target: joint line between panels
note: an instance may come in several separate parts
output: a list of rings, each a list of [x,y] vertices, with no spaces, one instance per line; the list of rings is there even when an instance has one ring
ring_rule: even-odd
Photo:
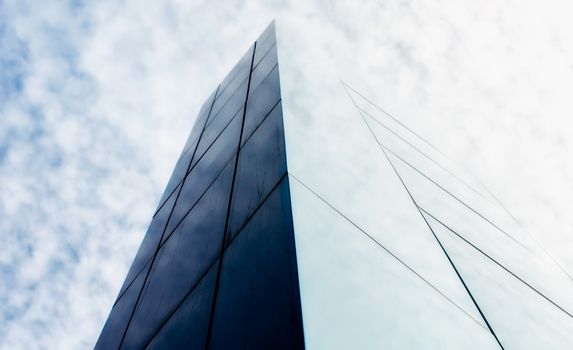
[[[534,235],[527,230],[525,228],[520,222],[490,190],[484,183],[477,179],[475,179],[478,183],[494,200],[513,221],[518,225],[520,229],[528,235],[535,243],[566,276],[573,282],[573,277],[558,260],[555,256],[548,251],[535,237]],[[438,148],[408,127],[397,118],[366,97],[354,88],[345,82],[341,80],[341,83],[346,87],[355,93],[368,103],[389,117],[423,142],[445,157],[447,159],[451,159],[438,149]],[[454,174],[449,172],[446,168],[442,168],[460,181],[466,183],[460,178],[459,178]],[[367,115],[377,122],[383,124],[376,118],[364,111]],[[393,152],[391,153],[400,158],[398,155]],[[388,129],[389,127],[382,125]],[[385,148],[391,152],[386,146]],[[470,188],[469,184],[465,184]]]
[[[179,308],[186,300],[192,293],[195,289],[201,282],[208,273],[211,268],[219,261],[219,264],[222,264],[222,255],[220,255],[206,268],[205,272],[201,275],[197,281],[189,290],[181,300],[176,305],[170,313],[166,316],[165,320],[161,322],[154,333],[146,343],[143,348],[146,348],[153,340],[161,330],[173,316]],[[257,213],[260,208],[265,204],[267,200],[273,193],[287,175],[287,172],[285,172],[269,192],[262,200],[260,204],[255,209],[252,214],[249,215],[245,221],[240,227],[237,232],[235,236],[230,239],[228,243],[224,249],[226,251],[231,245],[242,233],[242,231]]]
[[[219,177],[225,169],[228,164],[235,158],[233,156],[223,167],[221,171],[215,176],[215,178],[208,186],[189,210],[185,213],[180,221],[175,225],[171,231],[167,233],[165,240],[162,239],[161,244],[159,248],[160,249],[165,245],[172,235],[182,223],[189,214],[209,190]],[[261,126],[281,101],[283,99],[279,99],[265,116],[259,125],[252,131],[251,135],[247,138],[243,144],[243,146],[252,138],[255,133]],[[133,283],[139,274],[144,270],[145,266],[144,264],[138,272],[135,277],[124,290],[120,294],[116,299],[114,306],[121,298],[126,292]],[[151,260],[151,256],[150,258],[147,260]],[[183,181],[182,179],[179,184]],[[175,191],[177,188],[173,190]]]
[[[235,160],[233,176],[231,185],[224,228],[220,251],[220,263],[217,267],[217,271],[213,296],[210,313],[205,349],[210,349],[211,347],[212,331],[218,294],[219,292],[220,278],[228,232],[234,191],[238,166],[240,158],[241,143],[244,130],[248,102],[249,98],[250,88],[253,70],[253,66],[257,43],[255,42],[253,46],[251,61],[249,67],[249,74],[241,124],[241,128],[238,139],[237,144],[236,158]]]
[[[436,151],[446,157],[448,157],[444,153],[437,148],[431,143],[407,126],[397,118],[376,104],[345,82],[340,80],[343,85],[347,88],[351,90],[358,95],[367,102],[386,115],[396,122],[429,146]]]
[[[457,175],[439,162],[437,161],[407,140],[387,125],[368,113],[368,112],[359,107],[358,108],[365,114],[375,122],[384,128],[397,137],[413,149],[424,157],[457,180],[466,187],[479,196],[488,201],[492,204],[492,200],[486,197],[480,192]]]
[[[451,197],[485,221],[496,229],[501,233],[506,236],[517,244],[531,253],[535,255],[533,251],[507,232],[492,221],[455,195],[424,173],[422,172],[409,162],[386,146],[381,142],[377,140],[378,145],[384,150],[384,154],[387,151],[397,158],[406,165],[436,186]]]
[[[214,184],[219,178],[229,164],[234,158],[233,156],[222,168],[215,176],[214,178],[204,191],[200,195],[193,205],[185,213],[179,222],[169,231],[166,235],[164,234],[159,243],[158,251],[163,247],[191,212],[211,188]],[[141,267],[141,268],[134,279],[130,282],[128,286],[118,297],[115,303],[122,297],[133,283],[139,274],[145,269],[145,265]],[[152,259],[151,256],[148,261]]]
[[[178,181],[174,188],[163,202],[159,206],[155,212],[153,216],[154,218],[158,212],[159,212],[172,195],[176,192],[177,188],[180,184],[182,185],[189,172],[197,151],[199,147],[203,134],[209,123],[212,116],[212,112],[220,87],[220,83],[216,89],[211,102],[209,110],[202,127],[200,134],[198,138],[197,143],[193,150],[193,152],[183,177],[180,181]]]
[[[331,204],[316,192],[304,183],[290,171],[289,175],[296,181],[329,207],[368,238],[375,244],[381,248],[408,270],[416,276],[432,289],[444,298],[478,325],[488,331],[483,325],[440,290],[401,259],[394,253],[387,248],[362,228],[343,213]]]
[[[525,249],[533,253],[530,249],[475,209],[445,188],[436,181],[420,170],[381,142],[377,139],[378,145],[391,153],[401,161],[408,166],[460,203],[480,217],[516,243],[520,245]],[[477,193],[483,197],[484,196],[480,194],[468,184],[435,161],[404,139],[398,135],[388,127],[360,108],[347,90],[346,89],[347,94],[362,117],[364,119],[362,112],[366,113],[369,117],[404,141],[424,156],[449,173]],[[441,153],[439,150],[434,147],[427,141],[401,123],[398,119],[392,116],[376,105],[367,99],[361,94],[353,88],[341,80],[341,84],[345,87],[353,91],[374,106],[389,116],[404,127],[429,145],[437,151]],[[499,202],[487,188],[482,185],[491,196],[499,203]],[[368,127],[371,133],[374,134],[369,125]]]
[[[540,296],[573,319],[573,315],[566,310],[544,294],[521,278],[502,264],[471,242],[459,233],[439,219],[422,207],[419,207],[422,211],[436,221],[445,228],[467,244],[483,255],[515,278],[538,294]]]
[[[131,313],[126,327],[119,344],[118,349],[122,349],[121,348],[124,342],[127,334],[129,330],[131,323],[141,298],[147,282],[152,271],[154,263],[158,255],[162,241],[173,213],[177,204],[178,199],[181,193],[183,186],[182,185],[179,190],[175,199],[173,206],[170,211],[168,218],[166,222],[152,258],[151,263],[144,279],[141,289],[140,289],[136,300]],[[206,121],[201,130],[198,143],[194,150],[191,158],[187,167],[187,171],[192,162],[202,136],[205,130],[206,125],[211,114],[214,103],[216,99],[216,95],[220,86],[218,86],[214,97],[210,107],[208,116]],[[184,177],[183,184],[187,176],[187,172]]]
[[[189,213],[206,193],[218,178],[225,168],[228,163],[227,163],[220,172],[216,175],[214,180],[210,183],[206,189],[199,197],[196,202],[185,214],[179,223],[176,224],[171,232],[167,232],[167,237],[164,242],[162,237],[165,237],[165,232],[163,233],[156,250],[158,252]],[[153,217],[157,214],[169,199],[175,192],[179,193],[183,188],[184,182],[189,174],[186,172],[182,179],[178,183],[166,200],[161,205]],[[198,139],[197,145],[191,158],[188,166],[188,170],[194,159],[197,150],[208,120],[210,116],[215,100],[214,96],[209,112]],[[114,307],[131,286],[135,280],[142,272],[145,268],[146,262],[140,269],[133,279],[118,297],[114,303]],[[172,208],[172,212],[175,208],[176,202],[178,198],[178,194],[177,197]],[[220,84],[215,91],[216,95],[220,87]],[[169,222],[167,222],[164,231],[169,226]],[[153,256],[151,256],[148,261],[152,260]],[[179,185],[181,187],[178,192]],[[170,213],[169,218],[170,220],[171,215]]]
[[[505,206],[488,188],[482,185],[486,190],[503,209],[513,220],[521,229],[524,232],[531,238],[552,261],[568,278],[573,283],[573,277],[551,253],[536,239],[534,235],[529,232],[521,223]]]
[[[482,318],[501,349],[505,349],[504,348],[496,334],[464,280],[447,251],[424,216],[412,194],[402,178],[400,174],[383,147],[359,108],[347,89],[345,89],[349,97],[372,136],[375,140],[383,154],[391,166],[417,210],[431,232],[453,269]]]

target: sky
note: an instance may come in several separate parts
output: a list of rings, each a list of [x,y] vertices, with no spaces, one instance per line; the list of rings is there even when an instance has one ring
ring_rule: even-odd
[[[83,349],[94,345],[202,102],[272,19],[295,19],[311,35],[333,37],[323,48],[328,53],[355,48],[364,79],[379,83],[380,88],[370,92],[373,100],[422,134],[451,158],[484,183],[569,271],[573,271],[573,218],[568,207],[573,194],[573,124],[571,120],[573,81],[573,25],[569,18],[573,5],[567,1],[456,1],[216,1],[52,1],[0,0],[0,245],[0,349]]]

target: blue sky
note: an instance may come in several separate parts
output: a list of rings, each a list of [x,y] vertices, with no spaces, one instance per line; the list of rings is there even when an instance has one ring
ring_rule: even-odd
[[[327,49],[337,51],[337,34],[361,48],[363,71],[381,83],[377,101],[415,127],[469,171],[484,181],[564,265],[573,271],[573,222],[569,206],[573,192],[572,135],[573,46],[570,2],[554,0],[542,5],[534,1],[484,2],[462,1],[451,4],[439,1],[330,2],[326,1],[95,1],[0,1],[0,243],[4,248],[0,258],[0,349],[89,348],[94,344],[202,102],[272,18],[296,18],[314,35],[336,34]]]

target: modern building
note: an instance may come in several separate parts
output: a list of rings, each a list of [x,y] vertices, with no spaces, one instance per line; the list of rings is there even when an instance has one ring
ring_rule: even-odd
[[[97,343],[98,349],[573,349],[573,279],[538,241],[524,229],[484,186],[461,173],[440,151],[394,116],[387,113],[346,80],[345,74],[296,27],[282,22],[277,40],[274,23],[268,27],[204,103],[146,234]]]

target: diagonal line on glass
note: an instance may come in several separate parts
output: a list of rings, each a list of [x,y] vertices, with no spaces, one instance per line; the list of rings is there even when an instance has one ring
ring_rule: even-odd
[[[230,190],[225,223],[220,251],[220,258],[221,262],[217,267],[217,271],[213,296],[210,313],[205,349],[210,349],[211,345],[212,333],[214,318],[214,314],[216,306],[219,290],[221,271],[225,251],[225,247],[227,240],[230,218],[236,179],[238,165],[239,163],[241,146],[241,142],[243,135],[247,110],[247,106],[249,98],[250,88],[253,70],[253,66],[257,43],[255,41],[253,48],[249,72],[246,95],[244,104],[241,124],[241,128],[238,140],[236,155],[236,160],[234,166],[233,176]]]
[[[118,349],[122,347],[124,341],[129,330],[130,325],[136,310],[146,284],[150,274],[153,268],[153,265],[156,259],[166,230],[177,203],[180,194],[183,187],[182,185],[179,189],[178,193],[172,208],[171,209],[168,218],[165,223],[161,236],[159,240],[156,248],[149,268],[144,279],[142,286],[139,292],[135,303],[132,310],[126,327],[123,333]],[[201,139],[205,130],[206,125],[209,121],[216,98],[212,100],[208,116],[199,136],[199,143]],[[192,156],[187,167],[187,172],[192,162],[198,147],[196,147],[193,152]],[[184,179],[187,177],[187,173],[185,174]],[[220,86],[218,86],[217,89],[218,92]]]
[[[567,277],[573,283],[573,277],[557,259],[557,258],[546,249],[543,244],[536,239],[534,235],[529,232],[522,224],[506,207],[494,194],[490,192],[488,188],[484,186],[484,187],[505,212],[509,215],[522,231],[526,233],[539,247],[550,259]]]
[[[536,255],[533,251],[503,229],[475,209],[435,181],[424,173],[422,172],[395,152],[390,149],[381,142],[380,141],[380,146],[386,151],[390,153],[419,174],[443,191],[484,220],[503,234],[522,247],[530,252],[530,253]]]
[[[493,258],[456,231],[422,207],[419,207],[423,212],[432,218],[440,224],[457,237],[486,257],[522,283],[531,289],[547,301],[552,304],[573,319],[573,315],[567,311],[562,307],[551,299],[507,268],[502,264]]]
[[[425,143],[430,147],[439,153],[446,157],[446,155],[425,139],[420,135],[407,126],[397,118],[392,115],[367,98],[362,94],[352,87],[346,83],[344,81],[340,80],[344,87],[351,90],[371,105],[389,117],[403,127],[412,134]]]
[[[479,185],[486,191],[503,210],[517,225],[521,230],[529,236],[558,268],[566,275],[569,280],[573,282],[573,275],[569,273],[553,254],[546,249],[540,241],[536,239],[535,235],[529,232],[522,224],[493,193],[485,184],[478,179],[474,178]],[[431,143],[407,126],[397,118],[376,104],[350,85],[341,80],[341,84],[359,96],[370,105],[380,111],[400,125],[420,140],[439,153],[447,159],[452,160]],[[380,121],[367,113],[371,118],[380,123]],[[465,183],[461,178],[459,178],[452,173],[453,176]],[[400,157],[386,147],[391,153],[400,158]],[[415,170],[419,172],[416,168]]]
[[[361,111],[378,124],[380,125],[408,145],[424,157],[456,179],[457,180],[473,192],[489,202],[492,202],[492,200],[484,195],[447,168],[443,165],[428,155],[410,142],[389,127],[384,123],[380,121],[376,118],[363,109],[358,107]]]
[[[203,192],[201,194],[196,201],[191,207],[183,216],[177,225],[175,225],[171,231],[167,233],[166,237],[161,243],[159,249],[165,245],[172,235],[195,207],[209,190],[214,183],[219,179],[219,177],[229,163],[233,161],[234,158],[231,158],[228,163],[226,163]],[[246,140],[245,138],[244,144],[246,144],[253,136],[270,114],[283,99],[279,99],[266,115],[264,117],[261,122],[252,132]],[[143,266],[128,285],[115,300],[114,305],[116,304],[127,291],[133,283],[139,274],[141,274],[145,267]],[[208,149],[211,147],[210,145]]]
[[[191,172],[197,165],[198,163],[213,145],[216,142],[214,141],[200,154],[198,159],[192,167],[188,168],[187,173]],[[155,216],[161,209],[169,199],[173,195],[177,188],[174,188],[172,192],[167,197],[159,206],[156,210],[153,216]],[[216,136],[215,140],[217,140],[219,137],[228,126],[232,122],[236,116],[227,121],[227,122],[222,130]],[[205,124],[205,129],[212,123],[212,119],[208,119]],[[271,74],[270,72],[262,78],[264,80]],[[222,110],[228,102],[228,99],[221,107]],[[175,185],[177,186],[182,183],[184,179],[182,179]],[[273,66],[272,71],[278,64],[278,63]],[[244,82],[247,81],[248,77],[242,81]],[[217,115],[213,115],[213,119],[217,117]],[[199,146],[197,143],[196,150],[197,150]],[[239,107],[239,110],[244,106]],[[256,69],[256,65],[253,69]],[[189,163],[193,165],[193,162]],[[249,139],[247,138],[245,142]],[[262,58],[266,57],[266,55]],[[218,91],[217,89],[216,95]]]
[[[485,216],[479,212],[474,208],[455,195],[436,181],[406,160],[396,152],[389,148],[376,137],[376,140],[380,147],[387,151],[397,158],[402,162],[443,191],[487,222],[494,227],[503,234],[533,254],[535,254],[531,249],[527,247],[518,240]],[[347,91],[348,97],[352,100],[354,105],[358,110],[358,111],[363,117],[362,110],[354,102],[354,100],[351,95]],[[343,86],[348,86],[342,82]],[[367,122],[364,117],[364,121]]]
[[[204,273],[200,276],[192,287],[188,291],[182,299],[175,305],[171,311],[158,326],[154,334],[149,339],[143,347],[146,348],[163,328],[178,310],[180,306],[184,304],[187,299],[201,282],[215,264],[222,264],[222,257],[220,254],[206,269]],[[260,209],[279,186],[287,175],[286,171],[275,184],[266,196],[262,200],[260,204],[256,208],[246,219],[244,223],[239,228],[236,235],[231,238],[224,248],[225,251],[230,248],[233,242],[241,235],[243,228],[247,226]]]
[[[420,279],[427,285],[436,292],[471,319],[483,329],[489,331],[483,325],[451,299],[444,293],[421,275],[401,259],[393,252],[386,247],[347,216],[331,204],[297,177],[292,172],[288,172],[289,176],[291,177],[305,188],[339,215],[356,228],[368,238],[392,257],[408,270]]]
[[[421,210],[408,187],[405,183],[397,169],[393,163],[366,119],[345,86],[343,84],[343,87],[366,126],[375,140],[386,159],[393,169],[396,175],[402,184],[405,190],[415,206],[417,210],[429,229],[455,272],[470,298],[486,324],[491,333],[502,350],[504,348],[480,307],[464,280],[453,261],[423,214]]]

